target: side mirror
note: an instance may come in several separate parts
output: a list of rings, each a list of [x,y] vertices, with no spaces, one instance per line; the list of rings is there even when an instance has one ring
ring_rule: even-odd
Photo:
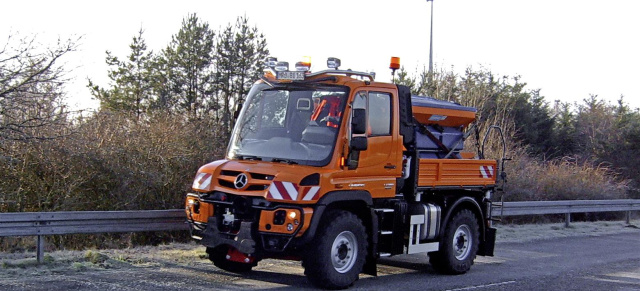
[[[352,130],[352,134],[365,134],[366,132],[366,113],[365,109],[353,109],[353,114],[351,124]],[[366,145],[365,148],[366,150]]]
[[[366,137],[352,137],[350,143],[350,149],[354,151],[362,151],[367,150],[368,146],[368,142]]]

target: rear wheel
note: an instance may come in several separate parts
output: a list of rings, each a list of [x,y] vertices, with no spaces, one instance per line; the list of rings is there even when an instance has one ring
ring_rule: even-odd
[[[251,271],[253,267],[257,265],[257,262],[249,263],[245,263],[233,261],[229,260],[227,256],[229,252],[229,246],[219,246],[215,248],[207,248],[206,252],[208,253],[210,259],[216,267],[231,272],[238,273],[242,273]]]
[[[448,223],[441,244],[440,251],[429,254],[431,265],[438,271],[442,273],[453,274],[459,274],[466,273],[470,268],[473,263],[477,253],[479,244],[479,229],[478,222],[474,214],[470,210],[464,209],[457,213]]]
[[[364,266],[367,249],[367,245],[365,229],[361,221],[357,216],[350,212],[338,210],[330,210],[323,219],[316,237],[308,248],[303,261],[305,269],[305,274],[314,285],[324,288],[335,289],[341,289],[346,288],[354,283],[358,278]]]

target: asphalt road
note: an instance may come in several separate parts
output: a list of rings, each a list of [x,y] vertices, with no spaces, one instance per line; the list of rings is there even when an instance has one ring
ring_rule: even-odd
[[[469,273],[457,276],[446,276],[435,273],[428,263],[426,256],[410,255],[392,257],[380,261],[378,278],[364,275],[349,290],[571,290],[640,290],[640,232],[636,232],[596,237],[581,237],[561,238],[525,243],[499,243],[496,247],[496,257],[479,257]],[[142,265],[131,268],[112,269],[40,274],[33,272],[22,273],[18,276],[0,276],[0,290],[265,290],[297,290],[314,288],[307,281],[298,262],[269,260],[263,260],[254,271],[246,275],[237,275],[220,270],[203,260],[195,264],[182,264],[178,262],[166,262],[161,265]]]

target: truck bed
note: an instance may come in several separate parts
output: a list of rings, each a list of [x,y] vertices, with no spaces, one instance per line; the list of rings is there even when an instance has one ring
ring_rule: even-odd
[[[496,168],[497,162],[493,160],[463,159],[419,159],[418,182],[418,188],[438,188],[461,187],[459,188],[478,186],[484,187],[496,184]]]

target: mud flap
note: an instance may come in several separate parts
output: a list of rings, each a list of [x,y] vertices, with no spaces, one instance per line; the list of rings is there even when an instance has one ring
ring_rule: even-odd
[[[494,250],[496,238],[496,228],[490,228],[488,227],[485,232],[485,238],[480,245],[478,251],[478,255],[483,256],[493,256],[494,254]]]
[[[366,259],[365,263],[363,267],[363,271],[361,271],[365,274],[373,276],[377,276],[377,259],[369,255],[368,255]]]
[[[238,250],[239,252],[247,254],[254,254],[256,250],[256,243],[251,234],[251,230],[254,223],[250,222],[241,222],[241,226],[236,236],[231,236],[228,234],[219,232],[217,228],[217,222],[215,217],[210,217],[208,221],[206,229],[203,231],[202,236],[201,244],[207,247],[214,248],[220,245],[228,245]]]

